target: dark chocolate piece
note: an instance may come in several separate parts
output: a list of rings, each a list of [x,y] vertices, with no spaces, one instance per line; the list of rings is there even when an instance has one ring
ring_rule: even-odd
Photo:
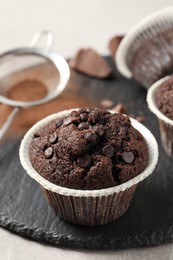
[[[56,132],[53,132],[50,136],[49,141],[51,141],[49,142],[53,144],[54,143],[57,141],[58,137]]]
[[[84,136],[85,140],[89,143],[96,143],[98,139],[97,135],[95,133],[88,131]]]
[[[119,35],[112,37],[109,42],[108,47],[111,53],[111,55],[115,60],[115,55],[119,45],[124,36],[125,35],[120,35],[118,36]]]
[[[72,120],[72,118],[71,117],[67,117],[63,120],[63,124],[67,126],[67,125],[71,124]]]
[[[57,121],[56,120],[55,126],[56,124],[56,128],[58,128],[62,125],[63,121],[62,119]]]
[[[131,152],[123,152],[122,157],[125,162],[130,164],[131,163],[133,162],[134,158],[134,154]]]
[[[78,125],[78,129],[81,130],[88,129],[89,128],[89,124],[84,122],[82,122]]]
[[[87,49],[80,49],[77,53],[75,57],[69,62],[70,67],[89,76],[100,78],[105,78],[109,77],[112,73],[112,70],[105,60],[93,49],[89,48]]]
[[[105,146],[104,146],[102,150],[102,152],[105,156],[112,157],[113,156],[115,151],[113,146],[109,144]]]
[[[92,161],[91,157],[87,154],[85,155],[84,155],[78,159],[78,163],[80,167],[85,168],[89,167],[90,166]]]

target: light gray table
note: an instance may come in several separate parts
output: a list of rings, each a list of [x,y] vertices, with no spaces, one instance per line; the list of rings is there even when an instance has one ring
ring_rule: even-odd
[[[107,45],[109,39],[116,34],[127,32],[133,26],[147,15],[158,9],[171,5],[173,1],[169,0],[159,0],[155,1],[145,0],[132,0],[130,1],[124,0],[43,0],[27,1],[21,0],[0,0],[0,53],[10,48],[28,45],[34,33],[38,30],[47,29],[52,31],[55,36],[54,51],[58,52],[66,57],[73,56],[76,50],[80,47],[91,47],[95,48],[102,54],[108,54]],[[64,260],[66,259],[77,260],[82,258],[83,260],[104,259],[110,260],[113,259],[129,260],[144,259],[173,259],[173,244],[152,248],[115,251],[95,251],[73,250],[66,248],[57,248],[26,240],[5,230],[0,227],[0,260],[34,260],[59,259]]]

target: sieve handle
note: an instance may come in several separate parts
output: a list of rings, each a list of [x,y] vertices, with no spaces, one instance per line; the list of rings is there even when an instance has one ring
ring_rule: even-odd
[[[0,142],[6,133],[16,114],[17,114],[20,109],[19,107],[15,107],[12,111],[3,125],[0,129]]]
[[[47,43],[46,41],[47,46],[47,49],[51,49],[53,44],[54,37],[52,32],[44,30],[42,31],[40,31],[36,32],[31,41],[30,46],[33,48],[37,46],[40,40],[43,36],[46,36],[47,38]]]

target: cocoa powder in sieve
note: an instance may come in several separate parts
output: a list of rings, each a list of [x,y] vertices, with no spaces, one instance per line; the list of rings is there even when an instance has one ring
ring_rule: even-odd
[[[79,108],[89,106],[93,106],[93,103],[85,97],[80,96],[76,89],[74,80],[71,79],[68,84],[63,93],[59,96],[50,102],[39,106],[28,109],[21,109],[15,118],[9,129],[6,137],[11,136],[22,135],[34,124],[39,120],[53,113],[67,109],[79,107]],[[10,90],[8,94],[11,98],[25,101],[34,100],[38,99],[42,97],[46,94],[45,90],[47,89],[44,84],[36,80],[32,80],[32,84],[35,90],[38,86],[39,91],[33,92],[32,93],[31,88],[26,88],[29,90],[24,92],[24,87],[29,84],[25,81],[21,82],[13,87],[16,87]],[[4,104],[0,104],[0,128],[12,110],[13,108],[8,106]]]
[[[17,84],[11,87],[11,88],[7,94],[8,98],[20,101],[35,101],[44,98],[47,94],[48,92],[46,87],[41,81],[35,80],[26,80],[21,82],[20,82]]]

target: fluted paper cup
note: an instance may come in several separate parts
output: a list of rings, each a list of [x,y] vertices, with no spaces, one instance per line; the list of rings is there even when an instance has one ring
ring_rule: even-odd
[[[131,119],[132,124],[144,137],[148,145],[149,157],[149,161],[147,166],[144,171],[134,178],[120,185],[109,188],[97,190],[78,190],[61,187],[50,182],[41,176],[32,166],[29,155],[29,147],[35,132],[53,120],[66,117],[72,110],[68,110],[66,111],[60,112],[49,116],[35,124],[26,134],[21,142],[20,151],[20,161],[29,176],[39,183],[44,191],[51,205],[59,217],[71,223],[82,225],[94,226],[108,223],[114,220],[124,214],[128,208],[134,192],[138,183],[150,175],[153,171],[156,165],[158,158],[158,147],[155,139],[149,130],[136,120]]]
[[[154,83],[150,88],[147,95],[147,101],[149,109],[156,115],[159,121],[160,129],[160,134],[163,147],[168,156],[172,158],[173,160],[173,120],[172,120],[162,113],[157,106],[155,96],[156,96],[156,92],[159,87],[163,82],[167,81],[170,77],[171,76],[167,76]]]
[[[172,73],[173,71],[173,30],[173,7],[168,7],[157,12],[147,17],[128,32],[123,39],[120,44],[116,53],[116,57],[115,58],[117,67],[121,74],[128,78],[133,78],[146,88],[148,89],[154,82],[163,77]]]

